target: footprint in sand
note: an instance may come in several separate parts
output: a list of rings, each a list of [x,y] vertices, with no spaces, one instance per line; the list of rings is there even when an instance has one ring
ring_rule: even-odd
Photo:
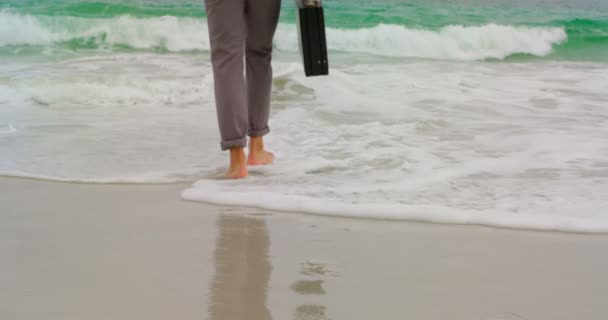
[[[300,280],[293,283],[290,287],[291,290],[301,295],[315,295],[319,296],[324,295],[327,293],[324,287],[324,280],[319,278],[336,275],[336,273],[329,268],[327,264],[315,261],[306,261],[301,264],[301,269],[300,274],[310,277],[314,277],[316,279],[304,280]],[[329,320],[326,306],[319,304],[302,304],[297,307],[295,311],[295,320]]]

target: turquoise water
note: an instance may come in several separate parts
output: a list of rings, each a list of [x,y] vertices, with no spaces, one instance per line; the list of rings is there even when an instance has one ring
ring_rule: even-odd
[[[565,39],[551,42],[552,51],[539,54],[524,49],[507,52],[505,58],[518,59],[536,57],[551,59],[583,61],[608,61],[608,1],[598,0],[547,0],[517,1],[491,0],[429,1],[377,0],[373,1],[351,0],[325,1],[327,26],[332,29],[369,30],[380,25],[400,26],[412,30],[423,30],[438,31],[449,26],[486,26],[490,24],[514,27],[545,28],[559,28],[566,33]],[[140,50],[175,51],[166,44],[172,41],[171,35],[158,34],[152,44],[143,46],[138,43],[137,35],[109,41],[117,31],[108,29],[120,19],[133,18],[129,26],[137,28],[163,28],[155,19],[170,17],[176,19],[175,24],[188,25],[205,17],[202,0],[161,1],[157,0],[102,1],[52,0],[1,0],[0,5],[2,21],[0,28],[0,54],[37,54],[49,48],[61,48],[69,51],[97,49],[117,51]],[[287,25],[295,23],[295,12],[291,1],[284,1],[281,22]],[[174,30],[176,37],[188,37],[193,30],[179,27]],[[208,50],[207,46],[200,44],[176,49],[182,51]],[[490,41],[509,41],[510,34],[494,34]],[[349,52],[349,48],[339,45],[333,49],[330,42],[330,49]],[[202,41],[191,34],[189,41]],[[401,38],[385,41],[405,41]],[[425,55],[412,54],[419,59]],[[388,36],[376,33],[376,37]],[[377,48],[381,55],[383,48]]]

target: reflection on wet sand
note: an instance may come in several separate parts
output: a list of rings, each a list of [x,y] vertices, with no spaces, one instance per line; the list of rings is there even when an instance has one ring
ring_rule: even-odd
[[[210,320],[271,320],[272,318],[267,302],[272,265],[269,257],[270,241],[266,220],[259,217],[232,215],[220,215],[217,222],[218,232],[214,256],[215,268],[215,273],[210,287],[209,308],[208,312]],[[305,303],[300,303],[295,309],[294,320],[328,320],[326,306],[320,301],[314,301],[323,297],[326,293],[324,286],[326,277],[336,275],[326,264],[314,261],[306,261],[301,264],[299,273],[302,278],[295,281],[287,288],[275,288],[285,294],[288,289],[300,296]]]
[[[209,316],[211,320],[234,320],[239,319],[262,320],[271,320],[271,315],[266,303],[268,287],[272,267],[269,261],[269,238],[265,220],[261,219],[240,216],[222,215],[218,221],[218,233],[215,252],[215,275],[210,288]]]

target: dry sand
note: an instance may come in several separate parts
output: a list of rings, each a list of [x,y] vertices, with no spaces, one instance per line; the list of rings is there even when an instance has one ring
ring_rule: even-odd
[[[95,185],[54,183],[22,179],[0,178],[0,319],[13,320],[137,320],[171,319],[182,320],[333,319],[338,320],[375,319],[508,320],[608,319],[608,235],[592,235],[523,231],[471,226],[457,226],[329,218],[242,208],[218,207],[182,201],[178,195],[187,185]]]

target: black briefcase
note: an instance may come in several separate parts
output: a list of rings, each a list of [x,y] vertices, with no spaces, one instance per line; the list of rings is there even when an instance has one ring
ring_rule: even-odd
[[[302,55],[305,73],[307,77],[312,76],[328,75],[329,71],[328,65],[327,48],[325,30],[324,13],[321,0],[295,0],[298,12],[298,33],[300,46],[300,50]]]

